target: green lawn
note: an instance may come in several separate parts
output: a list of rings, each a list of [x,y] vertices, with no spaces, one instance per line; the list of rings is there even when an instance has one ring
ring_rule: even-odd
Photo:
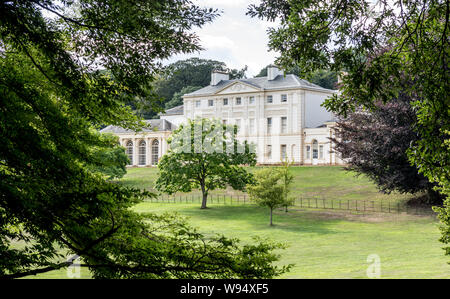
[[[296,266],[281,278],[366,278],[366,271],[369,266],[366,258],[371,254],[376,254],[381,258],[381,278],[450,278],[449,257],[444,257],[443,244],[438,241],[440,234],[437,220],[431,216],[418,216],[402,214],[360,213],[341,211],[302,209],[296,206],[287,213],[280,210],[275,212],[274,219],[275,227],[268,226],[268,211],[253,205],[228,205],[213,203],[210,209],[203,210],[199,209],[199,203],[160,203],[144,202],[134,207],[137,212],[175,212],[188,217],[190,223],[208,236],[217,233],[239,238],[243,243],[252,241],[251,236],[266,237],[275,241],[286,243],[288,248],[279,252],[281,256],[280,265],[292,263]],[[350,173],[343,171],[341,167],[292,167],[295,178],[295,195],[318,195],[325,198],[398,202],[405,202],[410,196],[395,194],[387,195],[379,193],[374,185],[364,177],[356,177]],[[131,168],[121,181],[124,185],[143,188],[151,191],[157,175],[157,168]],[[38,278],[66,278],[66,269],[39,275]],[[237,196],[241,193],[230,190],[218,190],[213,195],[223,194]],[[81,273],[83,278],[89,277],[87,270],[83,268]]]
[[[280,264],[295,264],[294,269],[280,278],[366,278],[367,260],[369,254],[378,254],[381,261],[381,278],[450,278],[450,267],[447,263],[450,259],[443,255],[442,243],[438,242],[439,234],[437,221],[431,217],[390,214],[358,214],[333,211],[316,211],[300,209],[286,213],[280,210],[275,212],[274,219],[275,227],[268,226],[268,210],[250,205],[225,206],[212,204],[210,209],[200,210],[198,204],[174,204],[145,202],[136,206],[135,210],[141,212],[175,212],[188,217],[191,224],[207,235],[218,233],[239,238],[244,242],[251,242],[251,236],[267,237],[272,240],[285,243],[290,247],[280,252],[281,256]]]
[[[355,173],[344,171],[342,167],[336,166],[317,166],[311,167],[305,166],[303,167],[291,167],[291,170],[295,177],[293,187],[293,193],[296,196],[304,196],[308,197],[315,196],[328,199],[355,200],[366,200],[377,201],[381,200],[395,202],[403,202],[411,197],[410,195],[392,194],[389,195],[380,193],[374,184],[369,181],[365,176],[355,176]],[[124,185],[134,187],[142,188],[153,191],[154,181],[156,180],[158,172],[157,168],[129,168],[126,175],[121,181]],[[244,193],[230,189],[224,190],[216,190],[211,192],[212,196],[222,195],[235,196],[244,195]],[[198,196],[200,191],[195,191],[191,193]],[[250,168],[251,172],[259,167]]]

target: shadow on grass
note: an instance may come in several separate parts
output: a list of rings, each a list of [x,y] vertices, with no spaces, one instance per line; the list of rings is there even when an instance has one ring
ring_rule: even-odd
[[[245,223],[244,228],[254,231],[269,230],[273,232],[280,230],[295,233],[301,233],[328,234],[335,233],[331,228],[337,220],[332,220],[316,219],[310,215],[305,211],[286,212],[282,211],[274,211],[273,216],[273,226],[269,226],[269,210],[261,207],[253,206],[230,206],[210,205],[206,210],[196,206],[184,207],[181,214],[197,220],[209,220],[214,221],[213,225],[220,225],[221,221],[227,222],[231,221],[236,223],[241,222]]]

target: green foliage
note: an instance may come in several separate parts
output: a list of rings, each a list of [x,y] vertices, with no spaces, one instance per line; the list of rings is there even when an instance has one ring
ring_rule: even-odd
[[[273,210],[279,207],[286,207],[292,202],[288,199],[289,185],[292,183],[293,177],[289,172],[287,163],[281,170],[276,168],[264,168],[255,172],[256,184],[246,186],[251,199],[259,205],[270,209],[270,224],[272,227],[273,223],[272,218]]]
[[[345,71],[340,95],[336,95],[325,102],[325,107],[337,114],[345,116],[361,106],[370,110],[375,108],[374,103],[378,101],[387,102],[398,97],[399,92],[404,92],[417,100],[411,104],[416,112],[417,120],[415,128],[420,137],[408,150],[408,156],[411,163],[433,183],[437,183],[442,193],[448,194],[450,182],[450,152],[448,148],[450,125],[450,83],[449,60],[450,50],[448,36],[450,29],[450,6],[448,0],[428,1],[424,0],[410,1],[378,2],[375,7],[372,1],[352,1],[348,0],[282,1],[263,0],[260,4],[250,6],[248,13],[252,16],[271,20],[280,19],[280,26],[269,29],[270,48],[282,53],[277,63],[287,68],[293,65],[299,66],[304,73],[317,69],[329,69],[336,72]],[[405,73],[412,81],[405,85]],[[443,225],[449,227],[449,223],[444,221]],[[448,241],[448,235],[442,238]]]
[[[117,136],[110,134],[103,134],[97,138],[102,142],[102,147],[96,146],[90,146],[91,154],[90,152],[91,160],[90,164],[86,165],[89,170],[93,172],[97,172],[105,175],[108,180],[116,179],[121,178],[126,174],[126,167],[129,163],[129,159],[125,152],[125,148],[121,147]]]
[[[206,208],[208,192],[218,188],[223,189],[229,186],[237,190],[244,190],[246,185],[253,182],[253,176],[240,165],[256,165],[256,155],[248,143],[240,144],[236,139],[236,127],[224,125],[219,121],[199,118],[181,125],[171,136],[169,140],[170,148],[167,154],[163,156],[158,164],[160,173],[155,186],[157,190],[171,194],[178,192],[189,192],[194,189],[201,189],[203,196],[202,208]]]
[[[192,87],[204,87],[209,85],[211,81],[211,72],[215,69],[227,69],[230,73],[230,79],[241,78],[245,77],[246,67],[240,70],[227,68],[225,63],[219,61],[196,58],[190,58],[185,60],[180,60],[167,66],[163,69],[160,77],[154,82],[155,90],[159,97],[161,97],[164,103],[166,103],[166,109],[177,105],[168,104],[168,102],[172,102],[176,96],[177,93],[181,93],[182,89],[190,87],[192,92]],[[178,94],[177,97],[181,98],[182,94]]]
[[[185,94],[193,92],[203,87],[199,86],[185,86],[187,87],[183,87],[179,92],[175,92],[171,100],[165,103],[165,108],[168,109],[178,106],[183,104],[183,100],[182,96]]]
[[[209,22],[217,15],[215,10],[200,8],[185,0],[159,0],[142,2],[126,1],[62,1],[0,1],[0,135],[2,140],[0,147],[0,278],[17,278],[63,268],[72,264],[66,260],[66,254],[79,255],[84,266],[90,269],[95,278],[214,277],[270,277],[285,271],[270,264],[277,258],[272,252],[278,245],[265,242],[238,248],[235,241],[222,237],[209,241],[173,217],[165,216],[138,215],[130,209],[135,203],[155,195],[108,181],[103,174],[120,177],[124,160],[123,149],[117,146],[116,139],[96,132],[100,125],[112,124],[135,130],[143,125],[125,104],[137,98],[145,98],[151,91],[148,85],[154,78],[158,65],[157,61],[176,53],[198,51],[197,37],[188,30]],[[54,18],[43,18],[43,10]],[[160,236],[154,235],[159,229],[164,231]],[[112,163],[117,157],[121,161]]]

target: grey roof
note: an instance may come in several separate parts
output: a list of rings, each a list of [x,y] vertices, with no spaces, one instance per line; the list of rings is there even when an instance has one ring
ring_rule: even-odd
[[[320,91],[335,92],[332,90],[326,89],[319,86],[315,84],[311,83],[292,74],[285,75],[279,75],[273,80],[267,80],[267,77],[258,77],[245,79],[222,80],[216,85],[210,85],[198,90],[184,95],[185,96],[193,96],[212,95],[216,93],[230,85],[236,82],[239,82],[250,85],[258,89],[263,90],[275,90],[279,89],[300,88],[306,88]]]
[[[183,104],[178,106],[165,110],[165,113],[161,113],[160,115],[183,115],[184,113],[184,106]]]
[[[152,119],[148,120],[144,120],[145,123],[147,123],[148,127],[144,128],[143,127],[141,132],[169,131],[173,131],[171,130],[175,129],[175,125],[164,119]],[[110,125],[99,131],[102,133],[134,133],[135,131],[127,129],[117,126]]]

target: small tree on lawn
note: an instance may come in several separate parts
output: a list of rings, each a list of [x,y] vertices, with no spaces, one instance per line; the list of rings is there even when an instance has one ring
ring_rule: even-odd
[[[208,193],[215,189],[224,189],[229,186],[236,190],[244,190],[246,185],[254,183],[253,175],[245,170],[242,165],[254,166],[256,162],[256,155],[248,143],[241,144],[236,139],[237,127],[223,124],[216,120],[202,119],[198,118],[180,126],[172,135],[169,141],[170,149],[167,154],[163,156],[158,164],[159,176],[156,182],[156,190],[170,194],[177,192],[190,192],[194,189],[202,189],[202,209],[206,208]]]
[[[288,205],[288,201],[286,200],[285,185],[283,184],[283,180],[284,172],[279,169],[273,168],[266,168],[259,170],[255,173],[255,177],[257,182],[255,185],[250,185],[246,187],[250,196],[251,200],[255,201],[259,206],[268,207],[270,210],[270,225],[273,226],[273,211],[274,209]]]
[[[293,174],[290,171],[290,167],[293,163],[286,160],[282,162],[282,166],[279,170],[281,174],[281,181],[283,185],[283,192],[284,198],[285,204],[284,202],[285,212],[289,211],[288,210],[288,206],[294,205],[293,204],[295,199],[291,197],[289,197],[289,194],[291,190],[291,188],[290,188],[294,178]]]

